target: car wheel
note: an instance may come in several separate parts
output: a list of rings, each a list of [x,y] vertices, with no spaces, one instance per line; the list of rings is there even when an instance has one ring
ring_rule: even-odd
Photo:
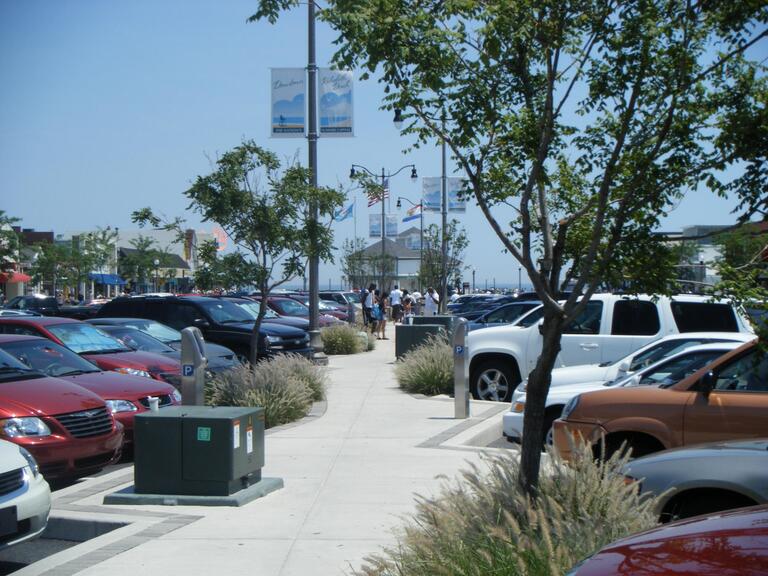
[[[559,409],[556,411],[550,411],[545,413],[544,422],[542,427],[543,433],[543,442],[542,449],[544,450],[548,447],[552,447],[554,444],[554,430],[553,425],[555,420],[559,418],[561,414],[561,410]]]
[[[509,366],[499,361],[490,361],[482,364],[475,370],[472,382],[472,393],[475,398],[480,400],[499,401],[510,401],[512,390],[516,387],[520,380]]]

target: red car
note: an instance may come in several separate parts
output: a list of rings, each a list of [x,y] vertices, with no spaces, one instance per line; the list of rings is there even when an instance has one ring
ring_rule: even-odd
[[[132,444],[134,415],[149,410],[149,396],[158,397],[160,407],[181,404],[181,394],[171,385],[157,380],[105,371],[65,347],[45,338],[16,335],[0,335],[0,349],[10,354],[27,366],[52,377],[64,380],[83,387],[101,397],[112,414],[124,427],[124,444]]]
[[[90,324],[72,319],[56,317],[9,317],[0,319],[0,334],[39,336],[47,338],[74,351],[103,370],[144,377],[165,381],[179,388],[181,383],[180,370],[180,362],[174,358],[148,352],[134,350]]]
[[[23,364],[0,349],[0,437],[23,447],[33,455],[46,478],[80,477],[94,472],[119,459],[123,440],[123,426],[117,423],[102,399],[91,391],[67,381],[50,377]]]
[[[761,576],[768,574],[768,506],[760,506],[707,516],[702,516],[666,525],[620,540],[605,547],[569,572],[567,576]]]

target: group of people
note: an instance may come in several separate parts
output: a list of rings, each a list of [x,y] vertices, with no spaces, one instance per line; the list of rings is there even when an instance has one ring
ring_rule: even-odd
[[[375,283],[371,283],[367,290],[363,290],[363,320],[365,325],[377,338],[386,340],[387,308],[389,307],[391,312],[390,318],[396,324],[402,323],[403,319],[418,313],[422,296],[417,290],[411,293],[406,289],[401,290],[396,283],[389,294],[383,293],[377,287]],[[425,315],[437,315],[439,308],[439,296],[433,288],[429,287],[424,297],[423,311]]]

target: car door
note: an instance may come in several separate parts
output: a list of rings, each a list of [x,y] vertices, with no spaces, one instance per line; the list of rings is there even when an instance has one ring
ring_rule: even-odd
[[[565,328],[561,341],[561,350],[556,365],[567,366],[585,364],[596,364],[603,361],[603,349],[605,336],[601,334],[601,328],[603,324],[603,316],[605,312],[603,302],[590,300],[581,314]]]
[[[693,394],[686,407],[684,418],[684,443],[689,444],[736,439],[768,436],[768,356],[755,348],[714,370],[715,384],[709,395],[699,392]]]

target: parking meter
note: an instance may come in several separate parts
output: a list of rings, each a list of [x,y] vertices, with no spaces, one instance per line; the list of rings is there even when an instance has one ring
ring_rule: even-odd
[[[181,355],[182,373],[181,377],[182,385],[182,405],[204,406],[204,395],[205,373],[207,365],[205,354],[204,340],[201,331],[194,327],[188,327],[181,331],[182,338]]]
[[[464,419],[470,417],[469,370],[468,351],[466,346],[467,324],[467,320],[463,318],[459,318],[455,324],[452,338],[454,362],[454,392],[455,418],[460,418]]]

